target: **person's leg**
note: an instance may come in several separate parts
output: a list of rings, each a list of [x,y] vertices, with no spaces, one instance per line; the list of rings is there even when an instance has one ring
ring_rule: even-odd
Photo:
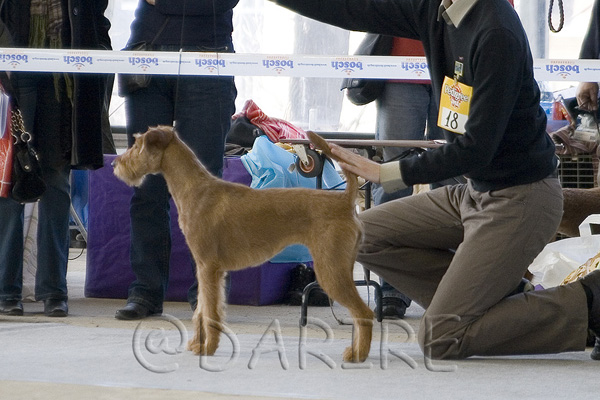
[[[451,262],[456,249],[463,239],[463,229],[458,206],[465,191],[464,185],[445,187],[392,201],[370,209],[358,214],[364,226],[364,237],[356,259],[366,268],[374,272],[410,298],[426,308],[432,300],[438,284]]]
[[[37,242],[38,247],[35,294],[37,300],[45,300],[45,311],[51,312],[48,302],[60,308],[54,316],[66,316],[67,284],[66,278],[70,235],[69,229],[70,191],[69,175],[70,171],[69,158],[60,149],[66,148],[71,134],[71,106],[64,86],[59,82],[59,98],[56,96],[54,74],[44,74],[37,80],[37,101],[34,134],[38,145],[43,175],[47,188],[39,203]]]
[[[22,294],[23,248],[23,206],[10,198],[0,198],[0,235],[3,239],[0,242],[0,314],[18,315],[22,315],[23,311],[21,303]]]
[[[377,101],[377,115],[376,138],[380,140],[424,140],[431,99],[429,85],[396,82],[386,83],[383,94]],[[407,309],[411,303],[411,299],[395,288],[383,279],[380,279],[382,294],[382,313],[385,318],[403,318]],[[385,193],[380,185],[372,185],[373,203],[377,205],[403,197],[412,195],[413,191],[411,187],[392,193]],[[400,158],[409,150],[405,148],[391,147],[384,147],[383,152],[384,162]]]
[[[0,300],[2,304],[0,312],[4,314],[8,313],[22,315],[22,307],[20,303],[22,297],[23,251],[24,246],[23,239],[23,217],[24,206],[9,198],[0,198],[0,236],[2,240],[0,244]],[[31,75],[15,71],[12,78],[20,100],[20,106],[26,130],[32,129],[37,97],[36,84]]]
[[[426,355],[435,358],[463,358],[475,355],[511,355],[583,350],[587,338],[588,315],[585,293],[580,283],[546,290],[518,294],[506,297],[516,286],[532,261],[554,235],[562,214],[562,193],[558,179],[552,178],[533,183],[486,193],[469,190],[469,196],[464,197],[460,207],[464,230],[464,240],[458,248],[449,268],[442,278],[422,320],[418,335],[420,344]]]
[[[47,188],[39,203],[38,234],[37,232],[38,247],[36,281],[35,291],[37,300],[68,300],[66,279],[69,247],[69,215],[70,205],[69,164],[61,168],[46,167],[43,171]]]
[[[135,187],[130,206],[131,233],[130,256],[131,267],[136,277],[135,281],[130,285],[127,302],[141,305],[146,308],[142,314],[161,313],[165,294],[168,285],[171,244],[169,206],[170,197],[164,179],[159,175],[148,175],[140,187]],[[153,76],[148,87],[133,93],[126,97],[127,133],[130,147],[134,141],[133,134],[146,132],[149,126],[173,125],[173,111],[174,105],[171,92],[167,82],[169,78],[158,76]],[[136,317],[137,312],[119,314],[120,310],[116,313],[118,318]]]
[[[222,176],[225,139],[231,125],[231,117],[235,111],[235,100],[237,93],[233,79],[229,77],[216,78],[212,77],[186,77],[182,76],[177,79],[175,89],[177,100],[175,108],[175,127],[180,137],[194,152],[206,168],[213,174],[218,177]],[[188,292],[188,300],[192,308],[195,308],[197,301],[197,282],[194,282]],[[192,266],[195,277],[195,266],[192,259]]]

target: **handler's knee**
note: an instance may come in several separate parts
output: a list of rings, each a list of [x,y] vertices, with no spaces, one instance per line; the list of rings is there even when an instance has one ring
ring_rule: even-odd
[[[437,315],[430,315],[426,312],[421,321],[418,333],[418,342],[426,358],[441,360],[442,359],[461,359],[466,357],[461,354],[462,339],[464,332],[461,322],[461,316],[449,314]]]

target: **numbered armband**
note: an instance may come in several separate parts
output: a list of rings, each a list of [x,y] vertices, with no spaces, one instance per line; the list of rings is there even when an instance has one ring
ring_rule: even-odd
[[[440,99],[440,105],[438,119],[438,126],[446,130],[461,134],[466,132],[465,127],[469,117],[469,113],[472,96],[473,88],[446,76],[442,86],[442,91]]]

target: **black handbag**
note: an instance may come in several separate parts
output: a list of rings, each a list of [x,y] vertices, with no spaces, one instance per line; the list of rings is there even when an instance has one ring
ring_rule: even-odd
[[[356,105],[365,105],[377,99],[383,91],[385,85],[386,79],[352,78],[345,78],[342,83],[341,90],[346,89],[346,95],[351,102]],[[367,33],[355,52],[355,55],[390,55],[393,43],[393,37],[379,34]]]
[[[148,87],[151,79],[151,74],[137,74],[117,73],[118,87],[118,94],[120,97],[124,97],[141,89]],[[125,47],[122,51],[148,51],[152,50],[153,45],[156,40],[164,30],[170,18],[171,17],[167,17],[153,39],[149,44],[146,41],[134,43]]]
[[[12,134],[14,139],[13,148],[13,161],[11,198],[20,203],[28,203],[38,201],[42,196],[46,190],[46,185],[44,181],[41,168],[38,154],[32,144],[32,135],[28,132],[25,129],[21,112],[15,102],[12,109],[11,122]]]
[[[149,85],[151,77],[149,74],[135,74],[117,73],[118,83],[118,96],[123,97],[140,89],[145,88]],[[149,50],[148,46],[146,42],[141,42],[125,48],[122,50],[129,51],[145,51]]]

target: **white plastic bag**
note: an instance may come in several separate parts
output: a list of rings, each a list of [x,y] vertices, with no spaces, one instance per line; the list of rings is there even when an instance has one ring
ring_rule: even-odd
[[[558,286],[570,273],[600,252],[600,235],[593,235],[589,236],[569,238],[556,241],[547,245],[541,253],[537,256],[528,269],[533,275],[532,283],[547,288]]]

